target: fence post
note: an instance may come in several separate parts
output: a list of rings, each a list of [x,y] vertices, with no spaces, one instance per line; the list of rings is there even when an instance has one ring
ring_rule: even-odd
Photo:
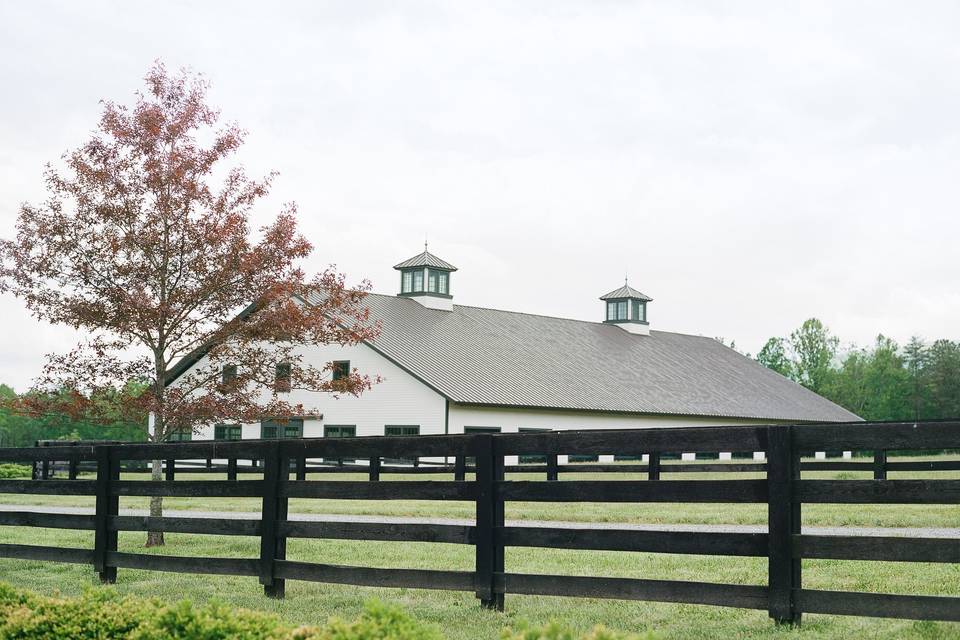
[[[41,475],[41,479],[46,480],[50,479],[50,470],[51,466],[49,460],[43,460],[42,462]]]
[[[78,458],[71,458],[68,462],[68,480],[76,480],[78,475]]]
[[[462,455],[455,456],[454,469],[454,481],[459,482],[464,482],[466,473],[466,456]]]
[[[800,477],[799,457],[793,451],[791,426],[768,426],[767,474],[768,494],[768,571],[769,615],[778,624],[800,624],[802,613],[797,610],[793,590],[801,588],[801,560],[793,557],[793,537],[801,533],[800,502],[794,499],[794,484]]]
[[[503,558],[502,547],[497,545],[495,527],[503,527],[503,502],[497,499],[495,486],[496,478],[503,473],[503,463],[496,464],[493,452],[493,437],[489,434],[477,434],[474,445],[476,464],[475,482],[477,487],[476,510],[476,559],[475,592],[484,608],[503,610],[503,594],[495,594],[495,572],[503,570]]]
[[[887,450],[876,450],[874,453],[874,480],[887,480],[887,471],[886,467],[887,459]]]
[[[94,569],[98,572],[100,581],[106,584],[113,584],[116,580],[117,570],[116,566],[109,566],[108,559],[108,554],[117,550],[118,534],[117,530],[111,530],[110,519],[118,514],[119,496],[112,495],[112,482],[119,478],[119,461],[113,462],[110,455],[112,449],[108,446],[98,446],[96,450],[97,468],[96,485],[94,555]]]
[[[287,499],[280,496],[281,482],[289,477],[289,459],[281,456],[279,442],[269,442],[264,448],[264,474],[261,523],[260,582],[264,587],[265,596],[283,599],[285,590],[285,580],[276,576],[276,559],[285,559],[285,539],[282,544],[279,535],[279,521],[286,518],[286,507]]]
[[[371,456],[369,460],[369,481],[380,481],[381,456]]]
[[[551,453],[546,455],[546,465],[547,469],[546,478],[547,481],[558,481],[558,454],[554,453]]]
[[[296,480],[301,481],[306,480],[306,458],[301,456],[297,458],[296,463]]]
[[[648,454],[648,480],[660,480],[660,452],[652,452]]]
[[[237,465],[238,461],[237,458],[228,458],[227,463],[227,481],[237,481]]]
[[[175,459],[167,459],[165,462],[165,478],[167,482],[173,482],[175,479]]]
[[[505,570],[504,548],[501,535],[505,525],[505,503],[494,485],[493,495],[494,503],[494,572],[503,575]],[[493,472],[494,482],[501,482],[505,480],[505,457],[500,455],[494,455]],[[498,611],[504,611],[504,598],[505,594],[503,590],[498,590],[496,577],[494,577],[494,608]]]

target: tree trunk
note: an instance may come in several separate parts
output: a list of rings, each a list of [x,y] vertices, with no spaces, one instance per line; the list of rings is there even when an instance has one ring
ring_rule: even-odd
[[[164,535],[162,531],[148,531],[145,547],[163,546],[165,544],[164,539]],[[162,517],[163,513],[162,496],[151,496],[150,501],[150,517]],[[162,480],[162,460],[152,460],[152,480],[156,482]]]

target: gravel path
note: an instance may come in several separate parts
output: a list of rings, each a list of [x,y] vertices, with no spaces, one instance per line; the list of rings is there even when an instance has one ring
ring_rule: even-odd
[[[506,520],[507,526],[519,526],[582,529],[613,529],[639,531],[672,531],[726,533],[767,533],[767,527],[763,525],[666,524],[640,524],[520,520]],[[854,527],[813,527],[803,527],[803,533],[815,535],[920,537],[929,538],[960,538],[960,528]],[[291,520],[318,522],[364,522],[377,523],[474,525],[473,520],[445,518],[393,517],[369,515],[335,514],[292,514]],[[260,519],[260,512],[224,512],[185,510],[164,510],[164,516],[224,519]],[[85,515],[93,515],[94,509],[87,507],[73,507],[6,505],[0,504],[0,511],[22,511]],[[142,509],[120,509],[120,515],[147,516],[149,511]]]

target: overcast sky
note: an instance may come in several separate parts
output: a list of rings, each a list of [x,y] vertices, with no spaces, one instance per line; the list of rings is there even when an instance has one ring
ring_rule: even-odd
[[[956,3],[769,3],[615,2],[541,2],[222,2],[4,2],[0,10],[0,236],[11,236],[19,203],[43,199],[42,165],[83,142],[98,120],[100,98],[129,102],[154,58],[205,73],[214,84],[210,99],[251,133],[238,158],[252,173],[279,171],[272,197],[258,210],[258,221],[268,221],[286,200],[299,203],[302,227],[316,246],[311,268],[334,263],[352,279],[370,278],[377,292],[396,294],[400,280],[391,265],[420,252],[427,233],[431,251],[460,268],[451,282],[456,303],[601,321],[599,296],[621,284],[626,270],[631,284],[655,299],[648,309],[652,328],[736,339],[739,349],[755,353],[769,335],[785,335],[809,316],[821,317],[845,342],[869,343],[880,331],[903,342],[911,336],[960,338],[960,136],[960,6]],[[71,332],[34,321],[16,299],[5,297],[0,342],[0,379],[22,390],[39,370],[44,353],[70,347]]]

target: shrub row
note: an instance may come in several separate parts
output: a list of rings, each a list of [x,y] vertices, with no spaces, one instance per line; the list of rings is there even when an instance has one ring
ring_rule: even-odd
[[[32,468],[29,466],[7,463],[0,464],[0,479],[7,479],[32,478]]]
[[[444,640],[438,628],[417,622],[401,609],[376,602],[368,603],[360,617],[352,623],[332,618],[324,625],[294,627],[269,614],[234,608],[216,602],[202,606],[194,606],[186,601],[170,604],[159,600],[120,596],[112,588],[88,589],[82,596],[74,598],[48,597],[21,591],[0,583],[0,640],[106,639],[147,640]],[[640,636],[624,636],[599,627],[585,636],[577,636],[557,624],[543,627],[504,631],[501,640],[640,640]]]

